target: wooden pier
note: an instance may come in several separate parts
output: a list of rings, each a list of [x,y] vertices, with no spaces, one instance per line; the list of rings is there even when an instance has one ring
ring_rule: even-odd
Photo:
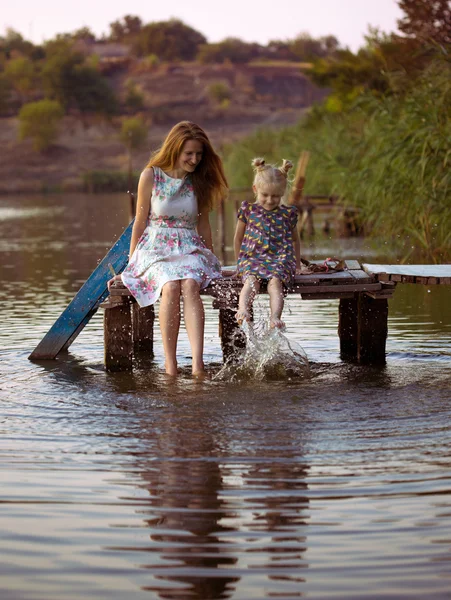
[[[397,284],[451,285],[451,265],[382,265],[360,264],[355,260],[345,260],[343,270],[336,272],[315,272],[296,276],[294,284],[288,293],[297,295],[302,300],[338,299],[340,351],[342,358],[360,364],[384,364],[387,334],[388,302],[395,290]],[[132,226],[131,222],[124,232],[29,356],[30,360],[54,360],[60,352],[67,350],[99,308],[105,309],[104,325],[105,364],[108,371],[132,370],[134,350],[153,352],[154,307],[140,309],[126,288],[120,283],[115,284],[108,294],[107,283],[111,276],[111,269],[120,274],[127,264]],[[222,269],[224,276],[214,281],[202,294],[213,296],[213,307],[218,310],[219,334],[224,360],[232,359],[238,348],[243,348],[244,337],[235,319],[241,283],[239,279],[233,276],[234,267]],[[267,293],[263,285],[260,293]]]
[[[297,294],[304,300],[339,299],[339,330],[341,358],[363,364],[383,364],[385,360],[385,349],[387,336],[388,300],[394,293],[396,282],[379,282],[377,277],[364,271],[356,260],[347,260],[343,271],[335,272],[320,272],[296,276],[295,282],[287,294]],[[141,347],[153,352],[153,332],[154,312],[153,307],[140,309],[124,285],[118,281],[111,289],[109,298],[101,306],[105,311],[105,364],[108,371],[128,370],[132,368],[134,349]],[[231,360],[244,343],[244,337],[235,317],[241,285],[241,280],[233,276],[234,267],[222,270],[225,276],[215,281],[201,293],[213,297],[213,308],[218,310],[219,335],[224,361]],[[267,293],[264,285],[260,293]]]

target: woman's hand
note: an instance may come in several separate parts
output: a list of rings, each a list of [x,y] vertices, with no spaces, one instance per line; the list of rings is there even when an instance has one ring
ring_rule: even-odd
[[[112,285],[117,281],[121,281],[121,275],[119,274],[117,274],[107,282],[107,287],[109,292],[110,290]]]

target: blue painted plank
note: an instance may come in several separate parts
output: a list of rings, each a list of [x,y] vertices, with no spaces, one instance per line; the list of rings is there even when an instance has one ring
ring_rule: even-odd
[[[70,345],[95,313],[98,307],[108,295],[107,283],[111,276],[109,265],[111,264],[116,273],[120,273],[127,265],[133,220],[90,276],[70,303],[30,355],[29,360],[35,360],[54,359],[60,351]]]

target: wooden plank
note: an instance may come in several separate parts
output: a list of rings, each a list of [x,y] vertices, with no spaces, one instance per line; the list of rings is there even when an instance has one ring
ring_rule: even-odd
[[[316,300],[337,299],[351,299],[355,296],[353,292],[337,292],[333,293],[301,293],[302,300]]]
[[[370,264],[362,264],[363,268],[368,274],[380,276],[382,274],[396,275],[426,278],[451,278],[451,264],[429,265],[392,265]]]
[[[357,270],[348,270],[348,272],[352,277],[360,282],[366,281],[370,282],[374,280],[374,277],[371,276],[361,269]]]
[[[127,264],[129,247],[133,222],[133,220],[80,289],[73,299],[29,356],[29,360],[41,360],[54,359],[62,349],[68,347],[84,327],[108,294],[107,281],[111,278],[110,263],[117,274],[121,272]]]
[[[356,260],[345,260],[345,265],[348,270],[361,270],[361,268],[360,263]]]
[[[376,291],[383,289],[380,283],[370,283],[368,284],[358,284],[319,286],[302,286],[294,285],[288,292],[288,294],[297,293],[305,294],[308,293],[315,293],[322,294],[320,293],[351,292]]]

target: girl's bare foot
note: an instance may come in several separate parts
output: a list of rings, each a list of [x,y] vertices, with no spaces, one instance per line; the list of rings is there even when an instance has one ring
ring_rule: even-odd
[[[236,321],[237,319],[239,325],[241,326],[243,322],[251,322],[251,317],[250,312],[246,309],[238,309],[237,313],[236,314]]]
[[[200,371],[193,372],[192,375],[193,379],[200,380],[206,380],[211,378],[208,372],[204,370],[200,370]]]
[[[270,328],[272,329],[276,328],[282,330],[283,330],[287,327],[285,327],[285,323],[279,318],[272,316],[271,315],[270,322]]]

